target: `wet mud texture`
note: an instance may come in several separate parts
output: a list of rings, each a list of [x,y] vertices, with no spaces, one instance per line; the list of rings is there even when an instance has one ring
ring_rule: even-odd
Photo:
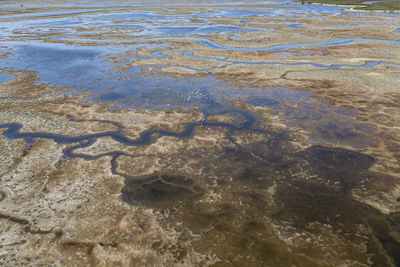
[[[284,220],[291,218],[294,223],[295,227],[303,228],[309,223],[316,221],[332,225],[336,231],[341,231],[345,232],[351,229],[351,225],[360,224],[365,226],[369,234],[368,251],[375,254],[373,261],[376,266],[388,264],[385,253],[378,248],[382,247],[393,260],[397,267],[400,262],[400,243],[397,237],[400,223],[393,218],[399,218],[399,214],[384,216],[372,208],[351,199],[349,191],[369,175],[367,170],[375,162],[372,157],[359,153],[343,149],[329,148],[318,146],[314,146],[297,154],[310,163],[313,172],[323,179],[330,182],[337,181],[341,182],[339,188],[333,188],[324,183],[317,183],[294,178],[288,179],[287,183],[278,188],[276,196],[278,201],[284,205],[284,209],[275,216]]]
[[[141,205],[152,208],[168,208],[176,206],[180,202],[184,202],[188,198],[193,199],[202,195],[202,191],[201,187],[195,184],[192,179],[181,176],[163,174],[159,175],[156,174],[146,178],[136,179],[129,179],[125,181],[125,186],[122,190],[121,200],[130,204],[131,205]]]
[[[89,3],[56,6],[44,1],[27,8],[8,2],[0,18],[3,28],[0,34],[0,168],[0,254],[0,262],[5,265],[130,266],[399,266],[400,245],[399,124],[399,52],[398,17],[394,14],[350,13],[338,7],[278,3],[227,5],[214,4],[129,6],[133,3],[115,3],[111,6]]]
[[[217,177],[218,190],[226,200],[211,206],[199,204],[201,197],[201,190],[194,190],[194,182],[189,178],[181,176],[171,176],[164,174],[155,174],[148,177],[126,178],[121,200],[133,205],[142,205],[155,208],[174,208],[170,219],[183,222],[192,232],[204,236],[195,242],[196,246],[202,249],[212,240],[216,252],[220,260],[220,264],[244,264],[248,261],[239,259],[241,255],[249,258],[257,264],[276,264],[284,262],[298,264],[308,264],[305,259],[290,257],[283,261],[277,260],[281,252],[276,241],[265,241],[269,235],[268,226],[261,218],[268,216],[278,223],[288,223],[299,232],[308,231],[309,224],[317,222],[332,227],[333,232],[357,239],[358,225],[362,225],[367,243],[367,253],[374,255],[371,259],[375,266],[394,264],[398,265],[400,244],[398,237],[399,225],[394,218],[399,216],[395,214],[384,216],[374,209],[351,198],[351,190],[360,185],[361,181],[371,176],[368,170],[376,160],[365,154],[345,149],[320,146],[312,146],[299,152],[291,153],[281,147],[289,136],[276,133],[267,137],[270,141],[253,143],[245,147],[226,148],[201,160],[201,165],[208,167],[207,175]],[[265,192],[273,183],[277,184],[276,191],[271,199]],[[184,152],[183,157],[191,158],[189,152]],[[228,195],[236,200],[230,202]]]
[[[105,120],[91,120],[117,126],[118,131],[71,137],[43,132],[23,132],[20,124],[1,124],[4,136],[11,140],[25,140],[27,152],[36,146],[36,140],[47,139],[70,146],[62,150],[63,156],[59,164],[65,164],[70,160],[78,158],[90,161],[106,158],[110,159],[111,174],[125,178],[121,192],[120,200],[134,207],[158,210],[167,216],[160,220],[166,227],[173,226],[181,235],[182,243],[190,242],[193,250],[204,255],[216,255],[216,266],[228,264],[242,265],[251,262],[257,265],[293,264],[308,265],[313,263],[307,255],[317,253],[320,247],[313,245],[304,252],[300,246],[299,256],[287,252],[287,247],[293,248],[277,235],[274,225],[289,227],[299,233],[321,234],[314,229],[310,229],[310,225],[317,223],[342,239],[344,250],[343,255],[339,250],[335,260],[351,259],[360,263],[373,262],[377,267],[381,264],[397,264],[400,245],[398,236],[399,228],[395,214],[383,215],[376,210],[354,200],[351,194],[364,180],[375,178],[369,170],[375,162],[374,158],[363,153],[346,149],[316,145],[300,150],[289,143],[294,137],[290,130],[274,131],[259,128],[260,122],[252,112],[236,108],[222,109],[209,107],[202,110],[204,120],[186,123],[180,133],[161,129],[152,129],[142,132],[136,140],[123,135],[123,125]],[[164,138],[171,138],[171,145],[178,141],[194,142],[194,146],[183,146],[177,153],[171,150],[158,171],[146,176],[138,176],[133,172],[126,173],[119,168],[119,160],[122,155],[134,162],[142,159],[122,150],[91,155],[75,151],[87,148],[107,137],[125,146],[140,149],[154,146]],[[194,140],[204,130],[222,134],[220,142],[203,150]],[[177,262],[181,262],[189,253],[188,248],[181,247],[177,255]],[[228,122],[208,121],[215,116],[229,116]],[[270,101],[255,99],[254,105],[269,103]],[[166,248],[161,245],[154,249],[159,253],[164,253]],[[68,121],[83,123],[72,116],[67,116]],[[191,162],[190,167],[183,171],[187,162]],[[210,199],[211,192],[218,197]],[[365,247],[364,251],[356,246]],[[159,160],[164,157],[160,153]]]

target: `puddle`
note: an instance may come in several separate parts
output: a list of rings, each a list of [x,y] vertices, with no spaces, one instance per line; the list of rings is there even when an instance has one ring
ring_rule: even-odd
[[[6,82],[15,78],[15,76],[11,74],[6,74],[0,73],[0,84]]]

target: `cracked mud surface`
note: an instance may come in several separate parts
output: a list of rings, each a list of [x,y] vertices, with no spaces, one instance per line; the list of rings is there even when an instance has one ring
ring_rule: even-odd
[[[0,264],[6,266],[334,266],[398,266],[400,262],[400,60],[399,14],[342,11],[340,7],[276,3],[262,4],[230,3],[140,3],[114,2],[106,6],[99,2],[65,3],[23,1],[23,6],[3,0],[0,12],[0,228]]]

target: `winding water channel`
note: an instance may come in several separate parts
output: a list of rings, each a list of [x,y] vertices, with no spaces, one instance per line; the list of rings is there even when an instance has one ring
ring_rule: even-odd
[[[279,1],[264,3],[230,2],[151,3],[111,2],[54,3],[25,1],[20,5],[4,0],[0,9],[0,113],[1,153],[0,220],[6,231],[0,234],[1,265],[37,265],[47,260],[49,264],[114,266],[118,264],[170,266],[180,265],[219,266],[398,266],[400,262],[400,149],[398,124],[400,120],[400,35],[400,15],[396,13],[369,13],[332,6],[301,4],[291,1]],[[35,251],[26,257],[20,256],[21,251]]]

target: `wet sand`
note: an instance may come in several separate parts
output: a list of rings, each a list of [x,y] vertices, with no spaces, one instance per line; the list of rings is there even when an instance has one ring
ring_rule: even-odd
[[[400,264],[400,77],[400,18],[399,14],[344,11],[339,7],[276,2],[264,4],[242,3],[137,3],[117,2],[106,5],[100,2],[64,3],[24,1],[22,5],[2,0],[0,19],[0,259],[1,265],[48,266],[189,266],[396,266]]]

